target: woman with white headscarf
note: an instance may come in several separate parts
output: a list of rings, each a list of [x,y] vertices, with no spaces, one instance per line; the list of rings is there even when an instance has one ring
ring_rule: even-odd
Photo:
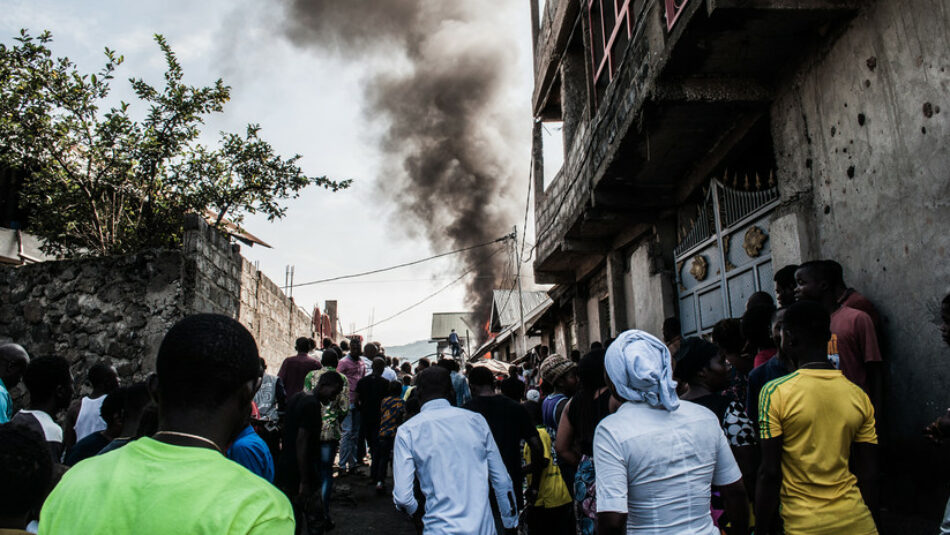
[[[719,487],[730,517],[736,519],[729,532],[747,534],[748,505],[740,471],[716,415],[701,406],[677,398],[669,351],[663,342],[646,332],[631,330],[621,334],[607,349],[605,365],[609,385],[615,396],[624,402],[617,412],[603,419],[595,432],[594,449],[599,534],[678,535],[719,535],[710,515],[711,486]]]

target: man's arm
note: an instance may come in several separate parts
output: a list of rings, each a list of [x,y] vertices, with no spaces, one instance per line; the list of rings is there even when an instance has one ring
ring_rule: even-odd
[[[528,468],[532,477],[528,492],[529,499],[525,502],[533,504],[540,490],[540,486],[544,472],[550,462],[544,451],[543,444],[537,433],[533,437],[527,438],[526,443],[530,452],[532,462]]]
[[[730,522],[730,528],[726,531],[730,535],[748,535],[749,509],[749,504],[745,487],[743,480],[741,478],[737,481],[732,483],[718,488],[723,499],[725,512]]]
[[[777,437],[761,440],[762,457],[758,475],[758,482],[756,486],[755,514],[758,533],[766,534],[771,533],[771,529],[775,522],[775,518],[778,508],[782,478],[781,469],[781,461],[783,446],[783,435]]]
[[[495,441],[487,424],[481,416],[476,416],[481,422],[483,438],[483,445],[487,452],[488,469],[490,482],[495,494],[504,527],[510,529],[517,527],[518,523],[518,515],[517,504],[513,489],[513,484],[501,457]]]
[[[879,473],[878,448],[877,444],[857,442],[853,444],[852,450],[854,471],[859,489],[866,504],[878,524],[879,506]]]
[[[66,452],[76,443],[77,436],[75,430],[75,426],[81,406],[81,399],[79,400],[74,400],[70,405],[66,414],[63,437],[63,447]]]
[[[598,535],[622,535],[625,533],[627,520],[627,513],[613,512],[597,512],[598,527],[597,531]]]
[[[555,443],[555,451],[557,452],[559,463],[569,465],[575,467],[579,464],[579,456],[574,447],[574,432],[573,427],[568,418],[570,404],[570,400],[562,413],[558,426]]]
[[[415,513],[418,506],[414,493],[415,466],[409,441],[408,434],[401,428],[396,435],[393,457],[393,500],[397,509],[406,513],[411,516]]]
[[[594,457],[597,507],[598,535],[622,535],[626,531],[627,513],[627,499],[629,486],[627,466],[619,445],[612,435],[600,426],[595,433],[594,442]]]

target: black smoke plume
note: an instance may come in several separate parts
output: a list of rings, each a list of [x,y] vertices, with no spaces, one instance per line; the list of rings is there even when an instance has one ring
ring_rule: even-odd
[[[421,232],[437,251],[461,248],[491,241],[510,232],[520,215],[512,190],[523,191],[528,154],[525,140],[530,119],[526,95],[512,94],[517,82],[518,47],[513,36],[501,30],[516,7],[527,10],[528,3],[503,0],[288,0],[286,35],[297,45],[328,50],[354,61],[361,60],[374,65],[365,86],[366,115],[387,125],[381,144],[384,155],[384,174],[379,180],[382,196],[395,202],[411,233]],[[491,290],[502,281],[508,257],[494,246],[471,250],[462,255],[463,270],[474,269],[467,288],[467,302],[483,325],[491,311]]]

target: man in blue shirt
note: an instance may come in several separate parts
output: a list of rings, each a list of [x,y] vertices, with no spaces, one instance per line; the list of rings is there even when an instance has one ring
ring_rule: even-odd
[[[30,359],[28,354],[24,348],[18,344],[9,343],[0,346],[0,424],[8,422],[13,417],[13,406],[9,391],[19,383],[25,371]]]
[[[231,445],[227,452],[227,457],[241,465],[269,482],[274,483],[275,469],[273,458],[267,444],[257,434],[251,425],[247,425]]]

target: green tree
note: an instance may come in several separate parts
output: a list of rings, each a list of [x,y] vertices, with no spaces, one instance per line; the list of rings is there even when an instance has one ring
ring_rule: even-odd
[[[126,101],[102,111],[103,102],[110,96],[110,84],[123,58],[106,47],[106,62],[100,73],[84,74],[67,57],[54,58],[49,46],[53,38],[48,31],[36,37],[22,29],[13,46],[0,45],[0,164],[26,171],[20,203],[31,210],[30,231],[44,239],[47,253],[61,255],[126,253],[153,247],[178,247],[184,212],[215,213],[212,223],[220,226],[226,217],[239,226],[245,214],[262,213],[271,221],[285,216],[284,200],[297,197],[302,189],[312,185],[335,191],[349,187],[351,180],[335,181],[323,176],[307,176],[297,164],[301,155],[283,159],[259,134],[259,125],[249,125],[243,135],[222,132],[218,147],[208,147],[197,142],[206,116],[222,111],[231,91],[220,79],[206,88],[184,85],[182,68],[169,44],[160,34],[154,37],[166,60],[164,87],[155,87],[141,79],[129,79],[133,92],[149,109],[142,120],[133,120]]]

